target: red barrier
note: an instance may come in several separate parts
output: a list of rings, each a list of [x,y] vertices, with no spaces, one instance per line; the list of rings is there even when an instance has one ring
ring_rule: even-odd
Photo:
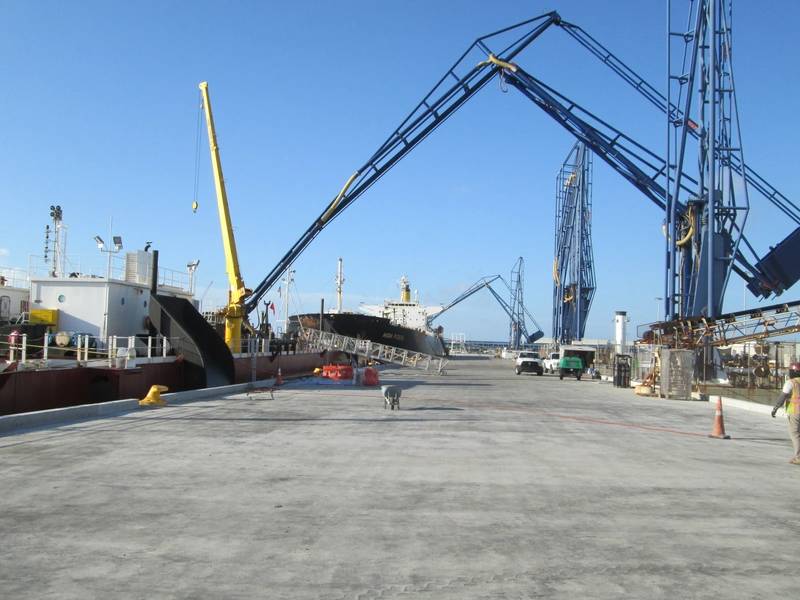
[[[344,365],[330,364],[328,365],[324,365],[322,369],[322,376],[328,378],[336,380],[353,380],[353,368],[349,365]]]
[[[379,380],[378,371],[371,367],[366,367],[363,372],[362,384],[365,386],[376,386],[380,385]]]

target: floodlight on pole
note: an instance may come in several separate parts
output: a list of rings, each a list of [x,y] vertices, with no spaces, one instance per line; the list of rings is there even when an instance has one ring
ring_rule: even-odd
[[[107,264],[107,271],[106,275],[107,279],[111,280],[112,262],[112,255],[120,252],[123,246],[121,236],[112,235],[112,240],[113,248],[106,249],[104,239],[97,234],[94,238],[98,248],[101,252],[108,255]]]
[[[187,268],[189,275],[189,289],[191,293],[194,293],[195,278],[195,274],[196,270],[200,263],[200,259],[198,259],[187,263]]]

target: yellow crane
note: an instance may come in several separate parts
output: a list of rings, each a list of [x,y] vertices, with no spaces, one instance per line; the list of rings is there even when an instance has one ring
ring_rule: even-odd
[[[241,276],[235,240],[233,231],[214,124],[210,99],[207,82],[200,82],[199,87],[201,92],[207,127],[211,158],[226,265],[226,270],[229,283],[228,303],[225,309],[225,342],[232,352],[241,352],[241,333],[244,315],[244,300],[252,293],[245,286]]]

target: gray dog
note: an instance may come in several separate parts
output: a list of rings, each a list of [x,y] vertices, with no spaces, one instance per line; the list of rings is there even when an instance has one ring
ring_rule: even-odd
[[[392,385],[382,385],[381,389],[385,402],[384,409],[388,408],[392,410],[400,410],[400,399],[402,391],[400,387]]]

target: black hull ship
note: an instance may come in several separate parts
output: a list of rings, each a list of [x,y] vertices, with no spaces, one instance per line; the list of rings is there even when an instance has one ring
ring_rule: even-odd
[[[323,331],[360,339],[366,339],[373,342],[439,357],[447,355],[440,329],[430,334],[420,330],[397,325],[387,318],[356,313],[342,313],[327,313],[323,315]],[[320,330],[320,313],[307,313],[289,317],[288,332],[290,336],[298,336],[300,327]]]

